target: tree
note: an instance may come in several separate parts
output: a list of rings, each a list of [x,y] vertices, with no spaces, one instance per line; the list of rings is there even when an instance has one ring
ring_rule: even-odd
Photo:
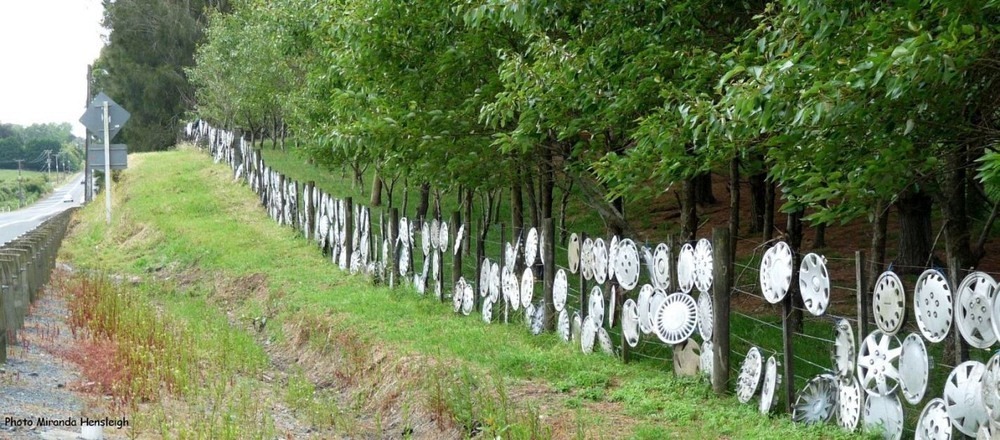
[[[193,90],[187,79],[183,69],[192,65],[195,48],[201,38],[207,10],[228,9],[228,1],[174,0],[145,0],[117,1],[105,0],[104,26],[110,30],[109,39],[94,66],[94,90],[102,90],[133,114],[129,124],[123,127],[119,140],[129,143],[132,151],[162,150],[172,145],[180,128],[183,115],[193,100]]]

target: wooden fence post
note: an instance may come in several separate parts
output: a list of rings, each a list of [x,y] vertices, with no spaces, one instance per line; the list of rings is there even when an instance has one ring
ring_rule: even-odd
[[[677,267],[677,258],[680,253],[680,248],[683,244],[674,233],[668,236],[668,247],[667,251],[668,270],[670,281],[665,289],[667,294],[674,292],[680,291],[679,286]]]
[[[308,181],[305,186],[304,190],[303,199],[305,212],[304,213],[304,218],[305,224],[303,228],[304,235],[307,241],[313,239],[314,239],[315,219],[315,210],[314,195],[315,181]]]
[[[299,194],[300,186],[297,180],[290,179],[290,187],[292,198],[291,205],[289,211],[290,219],[293,229],[297,229],[301,227],[300,215],[301,211],[298,203],[300,198]]]
[[[578,254],[578,258],[579,264],[578,271],[580,303],[580,309],[581,319],[588,317],[588,311],[589,305],[587,299],[588,294],[587,289],[587,281],[584,275],[583,264],[583,244],[587,238],[587,233],[581,233],[579,237],[580,243]]]
[[[500,298],[505,298],[503,291],[503,283],[502,276],[503,268],[507,265],[505,264],[506,242],[506,227],[504,223],[500,223],[500,241],[499,252],[500,256],[498,261],[501,268],[501,287]],[[509,309],[510,307],[508,301],[504,300],[504,323],[508,323],[509,313]]]
[[[476,275],[473,277],[479,281],[476,282],[477,290],[475,296],[475,309],[477,312],[481,312],[482,302],[482,297],[479,292],[483,289],[488,289],[488,285],[484,286],[480,285],[482,280],[481,274],[483,269],[483,265],[485,256],[485,238],[489,228],[484,219],[480,219],[479,225],[480,229],[476,235],[477,240],[476,241]]]
[[[287,203],[286,198],[286,178],[284,174],[278,174],[276,193],[277,197],[276,205],[277,217],[277,221],[279,225],[287,225],[288,223],[285,214],[285,208]]]
[[[388,232],[388,241],[389,248],[388,255],[389,261],[386,263],[389,271],[388,277],[388,281],[390,288],[395,288],[396,284],[396,278],[398,274],[398,256],[397,247],[399,224],[399,211],[397,207],[391,207],[390,214]]]
[[[353,246],[354,217],[352,197],[346,197],[344,200],[344,212],[340,213],[344,216],[344,241],[343,248],[341,252],[345,253],[343,258],[346,262],[346,266],[349,271],[352,262]]]
[[[719,395],[725,394],[729,387],[730,355],[730,308],[731,284],[733,268],[732,254],[730,250],[733,245],[730,230],[725,228],[713,228],[713,248],[715,255],[713,262],[714,284],[712,288],[713,318],[713,366],[711,374],[711,381],[714,392]]]
[[[798,270],[794,269],[799,267],[798,249],[792,249],[793,257],[793,265],[792,276],[789,289],[782,301],[782,331],[783,353],[784,362],[783,369],[785,392],[785,397],[786,411],[791,414],[795,396],[794,356],[793,352],[792,337],[795,331],[793,320],[794,307],[793,296],[798,294],[798,290],[790,287],[798,287]]]
[[[869,308],[871,304],[867,290],[868,282],[867,278],[868,274],[866,256],[864,251],[860,250],[855,252],[856,264],[857,318],[857,340],[858,347],[864,341],[868,334],[869,330]],[[861,392],[859,404],[862,409],[864,407],[867,396],[865,392]],[[907,313],[904,309],[903,314]]]
[[[373,225],[371,217],[371,209],[365,206],[363,209],[365,213],[365,220],[367,223],[367,239],[368,246],[366,254],[368,255],[367,261],[363,262],[365,266],[365,270],[367,273],[368,262],[377,261],[377,254],[379,247],[377,244],[377,236],[374,235],[372,225]]]
[[[858,343],[864,340],[867,336],[869,332],[869,309],[871,305],[867,289],[868,283],[868,276],[866,256],[864,251],[859,250],[855,252],[856,262],[857,319],[858,320],[857,329],[857,339]]]
[[[543,219],[541,243],[541,256],[543,267],[543,323],[545,331],[553,331],[555,327],[553,296],[553,291],[555,271],[555,260],[554,256],[555,238],[553,220],[552,218]]]
[[[452,237],[447,248],[451,248],[447,251],[445,251],[445,255],[449,254],[453,254],[452,279],[452,291],[462,276],[462,253],[460,248],[458,253],[449,251],[457,244],[460,237],[458,233],[461,223],[461,212],[456,210],[452,213],[451,220],[452,227],[449,229],[449,233]],[[453,295],[462,293],[453,291]],[[442,299],[444,297],[442,289]],[[442,270],[443,268],[443,259],[442,261]]]
[[[957,257],[948,255],[948,280],[952,292],[953,310],[957,311],[962,307],[960,301],[958,293],[958,287],[962,280],[960,273],[961,268],[959,266]],[[952,337],[954,338],[955,366],[961,364],[969,359],[969,346],[965,341],[962,335],[957,321],[953,325]]]

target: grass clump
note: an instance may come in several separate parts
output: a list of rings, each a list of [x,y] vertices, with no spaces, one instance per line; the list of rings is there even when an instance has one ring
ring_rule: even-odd
[[[169,294],[169,287],[156,283],[133,284],[113,281],[104,275],[77,274],[61,282],[68,299],[70,325],[78,344],[66,356],[80,365],[89,384],[84,390],[114,397],[113,405],[117,410],[132,413],[134,435],[157,433],[168,438],[213,438],[224,439],[273,438],[274,429],[266,406],[260,397],[258,375],[267,364],[267,357],[248,335],[229,326],[224,317],[198,297]],[[169,301],[160,301],[164,295],[171,297]]]

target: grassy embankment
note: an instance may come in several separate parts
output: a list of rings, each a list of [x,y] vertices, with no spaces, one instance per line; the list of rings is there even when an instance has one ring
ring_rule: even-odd
[[[738,310],[731,315],[731,360],[732,376],[736,377],[744,357],[752,345],[760,349],[764,357],[776,354],[780,358],[783,346],[780,305],[767,304],[762,297],[748,310]],[[326,171],[311,164],[293,149],[282,151],[265,145],[261,150],[265,161],[272,169],[300,182],[313,181],[320,189],[338,197],[353,197],[356,203],[368,204],[374,173],[369,169],[364,175],[364,186],[354,184],[350,171]],[[833,348],[834,322],[828,315],[821,318],[814,318],[807,314],[802,332],[807,336],[793,338],[794,354],[800,361],[796,363],[795,380],[796,389],[802,389],[808,380],[833,368],[830,352]],[[666,243],[669,235],[679,233],[679,221],[661,220],[665,213],[649,211],[662,208],[662,201],[652,201],[648,203],[636,203],[627,207],[631,220],[638,223],[656,223],[655,227],[647,227],[637,231],[641,238],[635,239],[637,243],[655,247],[657,243]],[[585,233],[592,237],[608,235],[604,224],[596,211],[583,204],[584,196],[575,190],[568,199],[566,229],[570,232]],[[759,268],[764,247],[758,247],[747,253],[737,255],[737,284],[746,290],[748,284],[758,284],[757,271],[746,271],[743,267]],[[671,351],[654,337],[652,343],[642,342],[634,351],[634,362],[653,362],[658,369],[672,357]],[[401,182],[394,187],[395,206],[400,207],[405,196],[409,199],[408,210],[399,215],[414,215],[419,195],[418,185],[411,185],[407,195]],[[500,254],[499,228],[493,225],[486,243],[486,255],[496,262]],[[508,190],[500,201],[498,220],[508,225],[507,240],[511,240],[510,233],[511,216]],[[441,196],[441,211],[446,214],[460,208],[454,193],[446,193]],[[564,268],[568,266],[566,244],[557,242],[555,254],[557,265]],[[474,257],[463,260],[465,279],[477,280]],[[579,304],[579,289],[572,275],[568,304]],[[423,268],[423,254],[417,251],[414,256],[414,267]],[[612,340],[620,341],[620,327],[609,330]],[[476,198],[474,216],[479,218],[483,200]],[[711,237],[711,229],[703,226],[698,237]],[[907,412],[918,415],[923,406],[907,408]],[[557,187],[554,196],[560,202],[563,191]],[[834,284],[853,283],[852,280],[834,280]],[[823,339],[828,340],[825,347],[816,343]],[[524,214],[526,223],[530,221],[527,209]],[[753,305],[753,301],[744,300],[740,303]],[[728,219],[728,211],[722,211],[721,215]],[[478,226],[472,226],[473,233],[478,233]],[[722,190],[717,189],[717,196],[723,197]],[[637,291],[633,291],[631,297],[636,299]],[[844,264],[840,260],[832,264]],[[842,291],[834,288],[834,294]]]
[[[82,268],[142,277],[138,286],[86,290],[97,294],[77,302],[106,312],[83,323],[92,333],[113,329],[104,339],[128,360],[117,394],[134,397],[137,431],[180,437],[274,438],[275,428],[274,403],[260,390],[269,391],[300,418],[320,430],[329,428],[343,434],[384,436],[486,433],[514,438],[557,437],[719,438],[849,438],[834,427],[795,427],[786,416],[767,418],[732,398],[715,398],[703,380],[674,378],[665,366],[648,362],[626,365],[603,355],[586,356],[551,335],[532,337],[522,326],[488,325],[475,317],[461,318],[449,314],[448,307],[405,289],[392,291],[339,271],[308,242],[269,221],[246,186],[232,184],[229,170],[194,150],[135,155],[117,188],[113,226],[105,226],[101,205],[84,208],[61,256]],[[280,383],[272,383],[274,369],[287,373]]]

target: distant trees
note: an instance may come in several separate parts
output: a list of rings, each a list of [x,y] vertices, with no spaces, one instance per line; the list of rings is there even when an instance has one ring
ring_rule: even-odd
[[[13,124],[0,123],[0,168],[11,169],[18,169],[18,160],[23,160],[24,169],[43,171],[46,167],[47,160],[55,161],[61,152],[63,158],[72,169],[78,169],[80,165],[80,155],[76,147],[76,138],[71,134],[72,126],[67,123],[57,123],[35,124],[26,127]],[[52,161],[52,171],[57,168]],[[46,155],[46,151],[51,151],[51,156]]]

